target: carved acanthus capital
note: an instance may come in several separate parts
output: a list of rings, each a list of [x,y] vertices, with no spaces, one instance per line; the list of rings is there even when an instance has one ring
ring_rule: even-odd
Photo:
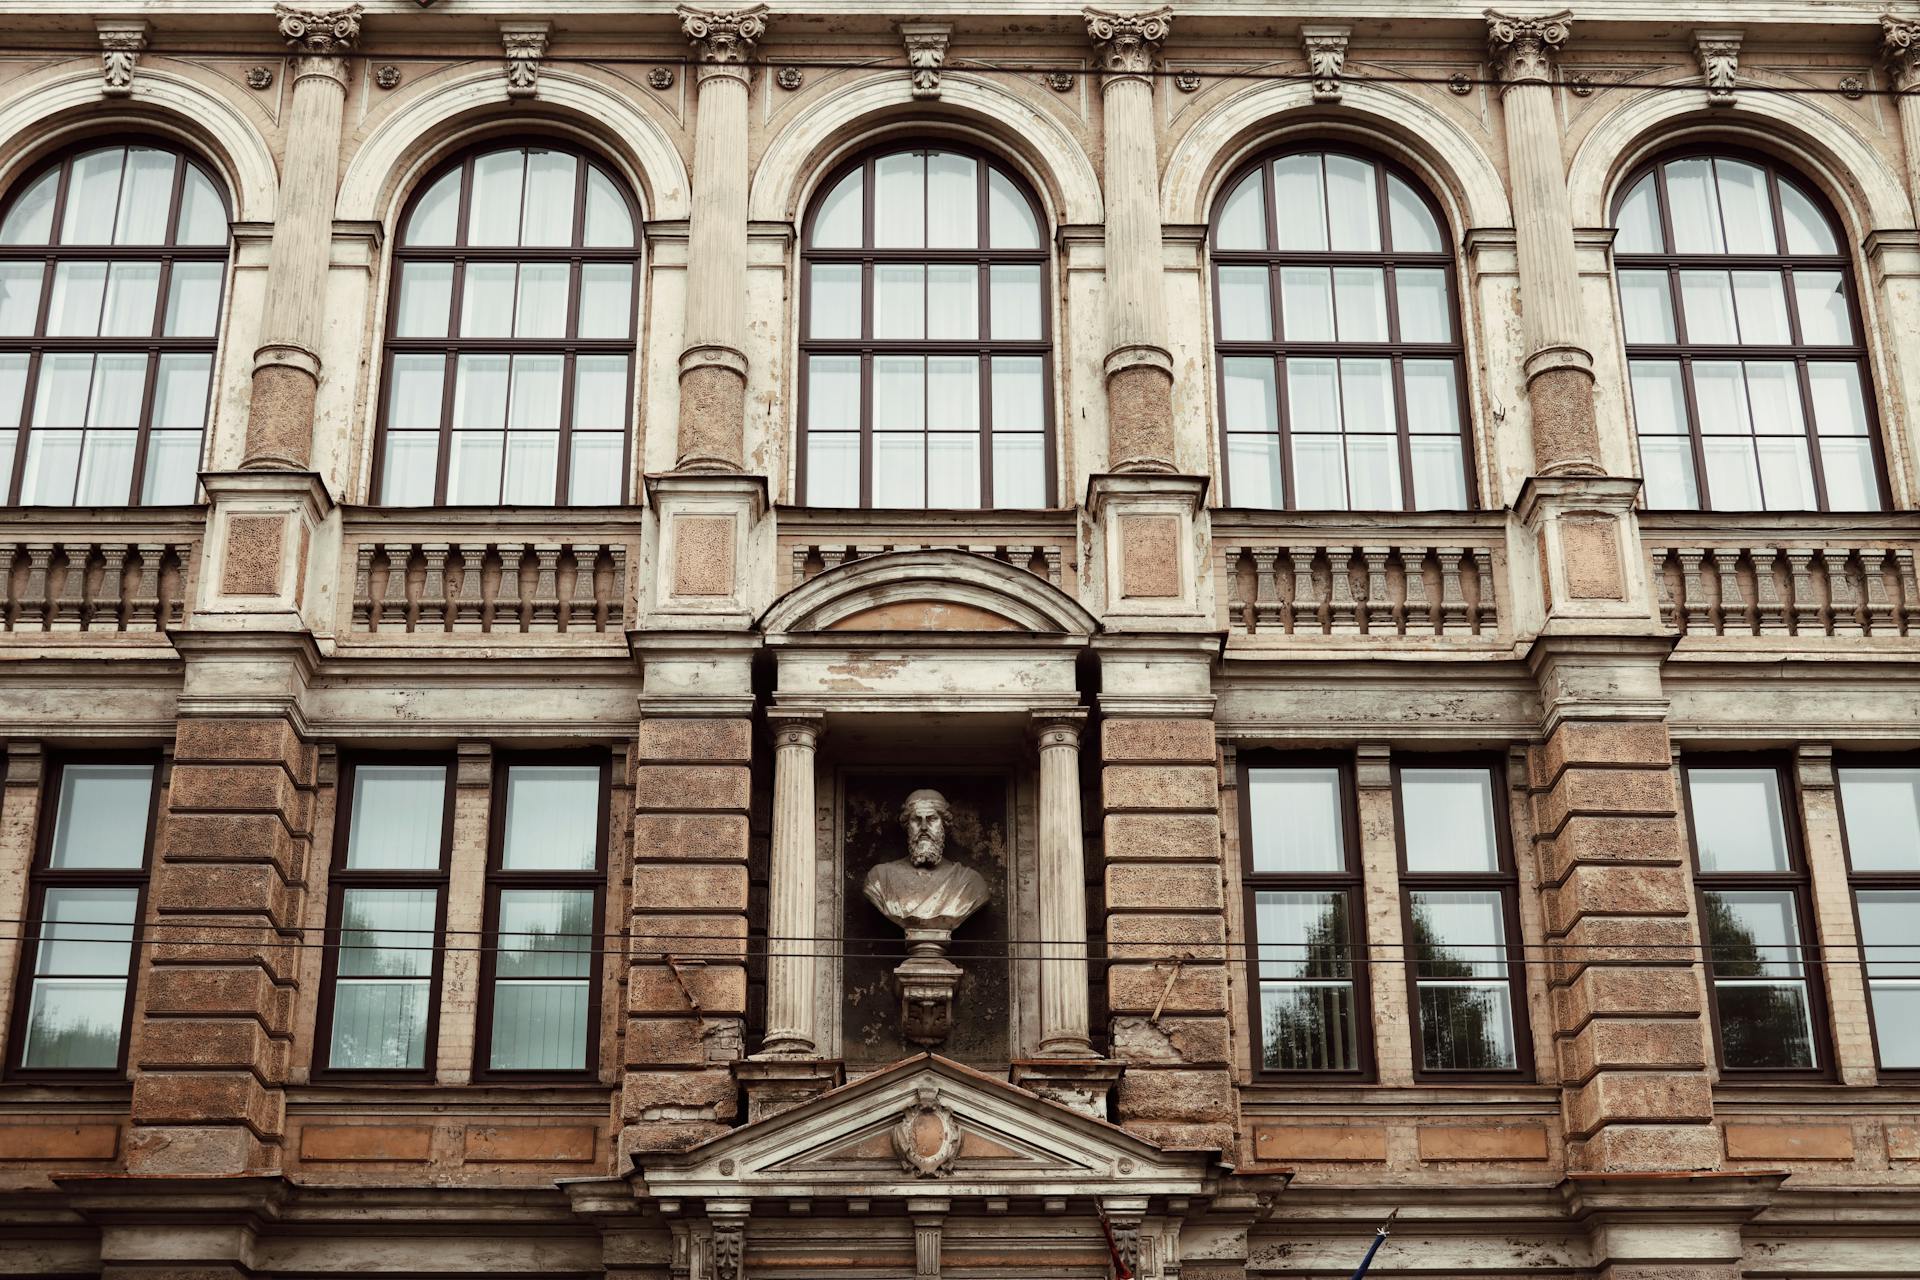
[[[1882,14],[1882,54],[1894,88],[1902,93],[1920,89],[1920,21]]]
[[[766,32],[769,9],[764,4],[748,8],[729,10],[705,10],[682,6],[676,10],[683,34],[692,44],[699,67],[699,80],[722,76],[745,81],[749,79],[748,66],[756,45]]]
[[[359,5],[328,11],[305,10],[285,5],[276,5],[275,12],[280,34],[293,51],[295,80],[308,75],[319,75],[345,83],[347,78],[347,55],[351,54],[360,35],[363,10]]]
[[[1151,72],[1160,46],[1170,33],[1173,11],[1169,5],[1150,11],[1119,13],[1090,8],[1082,10],[1089,37],[1097,48],[1097,58],[1101,66],[1111,76],[1144,76]]]
[[[547,22],[503,23],[499,26],[504,54],[508,97],[513,98],[531,98],[537,95],[540,66],[549,45],[551,24]]]
[[[938,98],[942,71],[952,30],[950,23],[902,23],[899,27],[912,77],[912,97],[924,99]]]
[[[1513,15],[1487,9],[1489,56],[1497,78],[1507,86],[1526,83],[1551,83],[1554,62],[1571,33],[1572,15],[1570,9],[1542,16]]]
[[[1342,99],[1341,79],[1350,36],[1350,28],[1343,26],[1309,26],[1302,27],[1302,41],[1309,72],[1313,79],[1313,101],[1323,103],[1337,103]]]
[[[1702,71],[1709,105],[1730,107],[1734,103],[1738,60],[1744,34],[1739,31],[1695,31],[1694,36],[1694,51]]]
[[[123,97],[131,95],[134,72],[139,55],[146,47],[148,24],[142,20],[127,20],[113,21],[101,20],[96,22],[96,29],[102,50],[104,77],[102,91],[105,96]]]

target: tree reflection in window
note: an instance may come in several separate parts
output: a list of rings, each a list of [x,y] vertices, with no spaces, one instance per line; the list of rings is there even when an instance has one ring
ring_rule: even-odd
[[[1764,1069],[1810,1069],[1816,1066],[1808,998],[1791,893],[1781,892],[1709,892],[1704,895],[1703,931],[1709,947],[1720,1017],[1723,1064],[1734,1067]]]
[[[1260,934],[1262,1024],[1265,1065],[1270,1069],[1293,1071],[1353,1071],[1359,1064],[1347,897],[1344,892],[1294,893],[1258,893],[1257,898]]]

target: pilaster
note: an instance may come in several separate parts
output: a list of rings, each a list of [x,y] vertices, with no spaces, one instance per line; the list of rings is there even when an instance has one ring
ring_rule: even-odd
[[[1910,197],[1920,201],[1920,20],[1882,14],[1881,55],[1891,83],[1896,93]]]

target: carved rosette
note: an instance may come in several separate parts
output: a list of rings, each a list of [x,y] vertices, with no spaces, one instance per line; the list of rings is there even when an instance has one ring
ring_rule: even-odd
[[[1882,29],[1881,52],[1894,88],[1903,94],[1920,88],[1920,20],[1916,20],[1883,15],[1881,19]]]
[[[900,29],[912,78],[912,97],[919,99],[939,98],[941,85],[941,72],[946,56],[952,28],[949,24],[919,23],[902,23]]]
[[[749,65],[756,45],[766,31],[769,10],[764,4],[749,8],[730,10],[705,10],[682,6],[676,10],[683,34],[692,44],[698,64],[698,77],[701,82],[717,76],[750,82]]]
[[[362,7],[358,5],[332,11],[315,11],[276,4],[275,13],[280,34],[292,50],[295,80],[311,75],[323,76],[345,85],[348,77],[348,58],[361,33]]]
[[[1694,52],[1702,71],[1708,104],[1715,106],[1730,106],[1734,104],[1738,62],[1743,33],[1698,31],[1694,37]]]
[[[96,28],[102,51],[104,77],[101,93],[110,97],[125,97],[130,95],[137,61],[147,42],[147,23],[135,20],[123,22],[98,22]]]
[[[500,31],[505,59],[507,96],[511,98],[530,98],[537,95],[540,69],[549,44],[551,24],[546,22],[501,23]]]
[[[1519,84],[1551,82],[1556,59],[1571,34],[1572,13],[1568,10],[1537,16],[1518,16],[1487,10],[1489,56],[1496,76],[1507,89]]]
[[[950,1174],[964,1138],[950,1108],[942,1102],[938,1088],[923,1087],[916,1090],[915,1101],[889,1133],[891,1145],[905,1172],[924,1178],[944,1177]]]
[[[1312,97],[1316,103],[1339,103],[1342,95],[1341,79],[1351,31],[1345,27],[1309,27],[1302,27],[1303,49],[1313,84]]]
[[[1090,8],[1082,10],[1089,38],[1096,47],[1096,59],[1110,78],[1144,78],[1151,72],[1160,47],[1170,32],[1173,10],[1168,6],[1156,10],[1128,13],[1119,13]]]

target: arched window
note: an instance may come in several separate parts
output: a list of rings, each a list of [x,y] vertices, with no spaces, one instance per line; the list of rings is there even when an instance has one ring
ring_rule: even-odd
[[[65,154],[28,177],[10,197],[0,224],[0,481],[10,502],[25,505],[162,505],[194,502],[228,258],[228,209],[221,188],[202,164],[163,144],[142,141],[93,146]]]
[[[1861,330],[1849,263],[1834,221],[1804,185],[1761,157],[1686,153],[1660,160],[1628,184],[1615,209],[1615,261],[1647,504],[1657,509],[1846,511],[1880,509],[1886,504]]]
[[[984,155],[953,147],[916,147],[871,154],[825,184],[805,223],[800,388],[799,501],[814,506],[897,508],[1047,507],[1053,490],[1051,362],[1047,249],[1038,203],[1012,172]]]
[[[400,219],[387,326],[385,381],[373,492],[387,505],[592,505],[625,501],[634,380],[638,262],[636,202],[605,166],[563,145],[543,143],[479,149],[452,162],[417,193]]]
[[[1444,221],[1426,194],[1394,167],[1364,154],[1315,147],[1268,156],[1229,183],[1214,215],[1211,235],[1219,398],[1222,409],[1227,502],[1238,507],[1345,510],[1444,510],[1470,507],[1465,394],[1454,265],[1443,231]]]

